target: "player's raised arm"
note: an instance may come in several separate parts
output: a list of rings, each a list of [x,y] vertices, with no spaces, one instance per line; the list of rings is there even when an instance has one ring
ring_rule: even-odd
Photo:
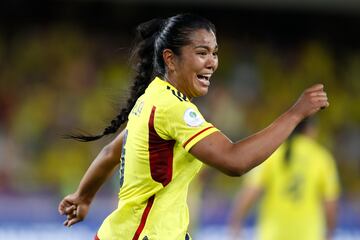
[[[326,92],[324,92],[322,84],[317,84],[305,90],[294,105],[266,128],[251,136],[243,140],[233,143],[225,136],[221,132],[216,132],[206,137],[193,146],[190,152],[203,162],[215,167],[227,174],[236,176],[241,175],[263,162],[266,159],[284,142],[301,120],[315,113],[321,109],[329,106],[329,104]]]

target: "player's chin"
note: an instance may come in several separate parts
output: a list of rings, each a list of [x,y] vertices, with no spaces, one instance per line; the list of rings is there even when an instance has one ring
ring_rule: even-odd
[[[197,93],[197,97],[204,96],[208,93],[209,87],[201,86],[203,87],[200,87],[196,90],[198,90]]]

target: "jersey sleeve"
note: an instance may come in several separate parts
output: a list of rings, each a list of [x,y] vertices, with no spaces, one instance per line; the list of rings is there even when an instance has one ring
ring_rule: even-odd
[[[202,139],[211,134],[219,130],[210,123],[206,121],[198,109],[193,103],[186,101],[179,101],[169,106],[158,113],[156,129],[160,136],[166,139],[173,139],[180,143],[186,151],[190,151],[193,146]]]

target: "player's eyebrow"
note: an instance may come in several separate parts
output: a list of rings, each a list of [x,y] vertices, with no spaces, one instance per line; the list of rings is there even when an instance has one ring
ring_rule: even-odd
[[[198,45],[194,47],[195,49],[200,48],[204,48],[209,51],[212,49],[208,46],[206,45]],[[218,50],[218,45],[216,45],[214,49],[214,50]]]

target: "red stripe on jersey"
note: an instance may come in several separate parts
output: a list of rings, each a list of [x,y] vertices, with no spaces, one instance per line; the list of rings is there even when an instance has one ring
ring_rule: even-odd
[[[175,144],[175,140],[165,140],[160,137],[157,133],[154,126],[154,121],[156,108],[157,107],[153,106],[150,117],[148,125],[149,129],[149,151],[150,169],[152,178],[156,181],[162,183],[163,186],[165,186],[171,181],[172,177],[173,155],[173,149]]]
[[[136,231],[132,240],[138,240],[140,235],[143,230],[144,229],[147,218],[153,204],[154,199],[155,195],[152,195],[148,200],[147,204],[143,213],[142,216],[140,223]]]
[[[197,133],[189,139],[183,144],[184,149],[188,143],[196,137],[207,130],[211,128],[213,128],[213,126],[209,126],[211,127],[206,128],[201,131]]]
[[[100,240],[97,235],[97,233],[94,238],[94,240]]]

